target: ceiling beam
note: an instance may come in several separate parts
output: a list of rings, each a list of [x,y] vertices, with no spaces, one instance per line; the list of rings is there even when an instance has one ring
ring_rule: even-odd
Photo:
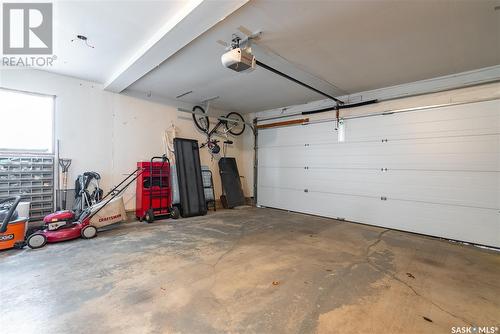
[[[215,1],[205,0],[192,0],[178,13],[173,17],[149,40],[141,47],[133,57],[124,62],[114,74],[104,85],[104,89],[110,91],[119,93],[172,56],[195,39],[224,19],[250,0]]]

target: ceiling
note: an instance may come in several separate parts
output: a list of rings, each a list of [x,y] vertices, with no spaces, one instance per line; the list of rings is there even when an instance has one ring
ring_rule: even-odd
[[[345,92],[352,93],[420,80],[500,64],[500,11],[493,10],[498,1],[400,1],[297,1],[289,2],[256,0],[248,3],[160,66],[133,84],[129,89],[170,98],[192,90],[183,100],[190,102],[196,102],[214,96],[221,96],[213,103],[217,108],[249,112],[313,101],[324,97],[261,69],[242,74],[223,68],[220,62],[220,56],[225,50],[215,42],[219,39],[227,41],[241,24],[254,31],[262,29],[263,35],[259,44],[271,49],[299,67],[335,85]]]
[[[288,66],[279,68],[286,72],[300,69],[313,75],[329,87],[337,86],[339,94],[353,93],[431,78],[500,64],[500,10],[494,10],[500,1],[336,1],[271,1],[251,0],[200,35],[128,87],[126,91],[142,96],[170,99],[189,91],[194,91],[178,101],[197,103],[207,98],[219,96],[212,104],[219,109],[247,112],[263,110],[321,99],[320,95],[260,68],[250,73],[237,73],[223,67],[219,61],[224,48],[215,42],[220,39],[228,41],[241,25],[253,31],[262,30],[261,48],[255,51],[258,59],[273,59],[265,49],[271,50],[288,61]],[[182,10],[183,1],[98,1],[66,2],[56,3],[56,55],[67,62],[56,66],[56,72],[101,82],[109,80],[121,60],[127,59],[177,11]],[[69,42],[77,32],[85,34],[95,49]]]
[[[102,83],[115,72],[123,60],[129,58],[150,38],[159,30],[170,17],[182,9],[186,2],[181,0],[170,0],[166,1],[54,1],[54,53],[57,59],[50,71],[62,74]],[[79,33],[88,37],[88,43],[95,48],[88,47],[84,42],[78,40],[71,42]]]

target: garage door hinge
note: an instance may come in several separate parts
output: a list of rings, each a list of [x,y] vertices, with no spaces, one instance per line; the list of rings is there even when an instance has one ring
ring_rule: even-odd
[[[386,201],[387,199],[387,197],[383,196],[379,198],[383,201]]]
[[[307,166],[305,166],[304,169],[308,170],[310,168]]]
[[[388,141],[388,139],[382,139],[382,141],[381,139],[382,143],[387,143]]]
[[[311,145],[309,144],[304,144],[304,146],[308,147],[309,146]]]
[[[308,189],[304,189],[304,192],[307,193],[310,191]]]
[[[381,168],[382,173],[383,172],[387,172],[389,170],[386,168]]]

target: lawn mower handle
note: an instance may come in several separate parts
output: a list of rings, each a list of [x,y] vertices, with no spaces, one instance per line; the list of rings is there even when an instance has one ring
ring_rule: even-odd
[[[99,203],[103,203],[96,211],[90,214],[88,218],[89,220],[93,217],[100,211],[110,202],[124,192],[129,185],[133,182],[144,172],[144,168],[137,168],[134,172],[125,178],[119,185],[119,186],[123,184],[125,181],[129,180],[122,188],[115,192],[112,191],[114,191],[119,187],[117,186],[104,197]],[[103,200],[109,195],[111,194],[111,197],[105,201]],[[90,207],[86,209],[88,210]],[[132,178],[130,177],[135,176]]]
[[[13,204],[10,208],[5,218],[0,227],[0,233],[2,233],[6,232],[8,225],[9,222],[20,201],[21,201],[21,197],[19,196],[13,196],[0,200],[0,204],[10,201],[14,200]]]
[[[102,201],[108,197],[110,195],[114,194],[117,189],[128,180],[132,177],[135,176],[133,179],[134,180],[141,174],[144,172],[144,169],[138,167],[117,185],[110,190],[105,196],[101,198],[101,202]],[[122,191],[118,191],[119,194]],[[137,175],[135,174],[138,173]]]

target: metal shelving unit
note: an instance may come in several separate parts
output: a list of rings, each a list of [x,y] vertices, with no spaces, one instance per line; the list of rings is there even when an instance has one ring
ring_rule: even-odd
[[[23,199],[30,202],[30,220],[35,221],[42,220],[44,216],[54,211],[54,159],[52,156],[4,155],[0,155],[0,198],[15,195],[21,195]]]

